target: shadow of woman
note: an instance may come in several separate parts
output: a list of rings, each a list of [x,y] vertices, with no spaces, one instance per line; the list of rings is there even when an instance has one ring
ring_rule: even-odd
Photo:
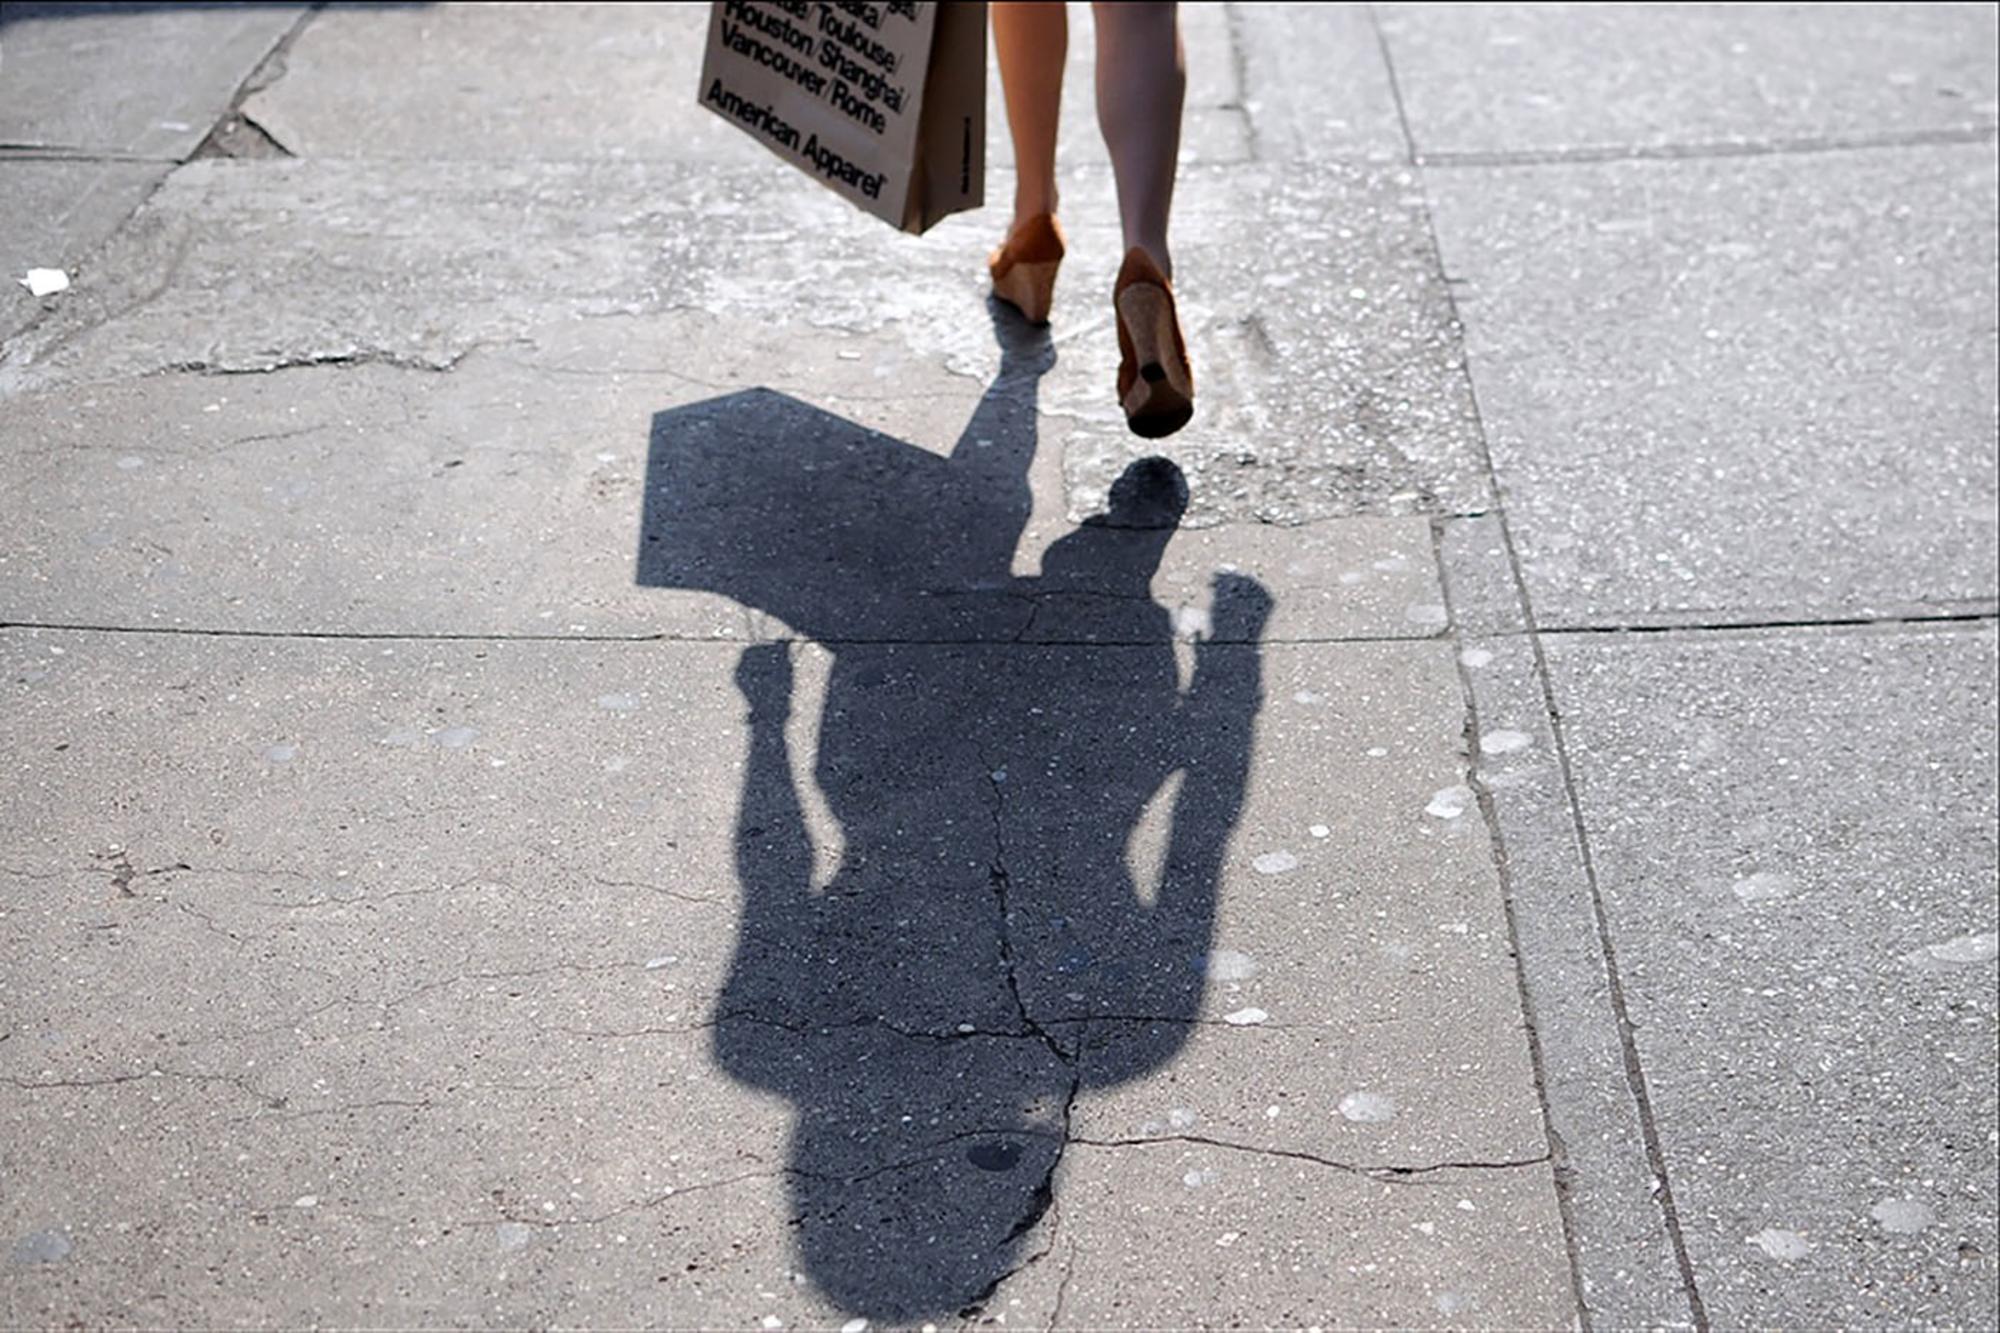
[[[1200,1009],[1220,864],[1242,803],[1261,691],[1258,639],[1271,602],[1254,580],[1218,577],[1210,632],[1182,689],[1168,614],[1148,586],[1188,499],[1179,470],[1162,458],[1136,462],[1113,489],[1108,509],[1052,544],[1037,578],[1012,576],[1011,557],[1028,515],[1027,467],[1035,447],[1035,385],[1052,360],[1046,337],[997,312],[1004,364],[948,460],[770,393],[739,394],[655,418],[640,582],[713,588],[777,615],[833,653],[810,775],[839,826],[845,853],[829,881],[819,885],[786,733],[794,686],[785,644],[746,648],[735,675],[748,707],[749,747],[735,839],[742,908],[735,954],[717,1009],[713,1049],[727,1073],[796,1107],[788,1170],[801,1269],[843,1310],[898,1322],[973,1309],[1031,1255],[1023,1252],[1051,1207],[1077,1096],[1158,1069],[1180,1047]],[[1142,827],[1165,847],[1152,859],[1130,855]]]

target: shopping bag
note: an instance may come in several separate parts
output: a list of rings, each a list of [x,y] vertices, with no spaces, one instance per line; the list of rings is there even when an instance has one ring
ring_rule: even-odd
[[[907,232],[919,234],[949,214],[977,207],[983,202],[986,4],[969,0],[837,0],[832,4],[785,0],[717,0],[712,6],[699,95],[702,104],[851,202]]]

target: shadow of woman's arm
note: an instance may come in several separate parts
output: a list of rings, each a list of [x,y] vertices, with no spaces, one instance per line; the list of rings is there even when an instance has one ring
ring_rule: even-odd
[[[1229,841],[1244,804],[1254,740],[1254,723],[1262,703],[1260,638],[1272,604],[1263,586],[1248,578],[1226,574],[1215,581],[1212,636],[1197,645],[1194,676],[1175,713],[1182,781],[1174,805],[1160,885],[1151,909],[1144,910],[1142,955],[1152,963],[1134,978],[1129,1012],[1160,1021],[1095,1045],[1085,1076],[1092,1085],[1108,1085],[1144,1074],[1164,1064],[1185,1041],[1184,1023],[1198,1016],[1206,983],[1199,961],[1210,949],[1219,884]]]
[[[749,742],[734,839],[737,876],[743,896],[735,957],[716,1011],[719,1018],[757,1012],[774,987],[782,989],[785,958],[772,944],[790,940],[811,886],[813,851],[794,780],[785,730],[791,708],[792,674],[785,644],[763,644],[744,649],[736,671],[736,682],[748,704]],[[717,1059],[732,1076],[753,1084],[768,1085],[774,1061],[782,1059],[766,1026],[721,1023],[713,1031]]]

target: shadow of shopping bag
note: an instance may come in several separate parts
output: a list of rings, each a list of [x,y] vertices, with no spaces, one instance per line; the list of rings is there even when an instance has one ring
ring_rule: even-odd
[[[770,150],[866,211],[908,232],[920,234],[949,214],[981,206],[983,199],[986,5],[982,3],[803,3],[796,0],[717,0],[712,4],[699,101]]]
[[[767,614],[814,641],[984,637],[994,632],[992,602],[1007,597],[1009,559],[1026,514],[1027,494],[1020,478],[1001,484],[984,465],[990,453],[1032,455],[1032,439],[997,443],[974,459],[942,456],[769,389],[745,390],[660,413],[653,418],[636,573],[639,585],[715,592]]]

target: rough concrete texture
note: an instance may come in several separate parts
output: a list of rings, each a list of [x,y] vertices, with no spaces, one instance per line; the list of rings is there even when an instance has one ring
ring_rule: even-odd
[[[768,324],[683,312],[574,322],[534,330],[522,344],[471,351],[448,377],[373,364],[299,367],[264,375],[158,375],[19,396],[0,472],[24,509],[0,565],[13,619],[45,623],[309,632],[769,637],[781,628],[710,592],[658,588],[651,551],[679,515],[643,498],[684,480],[721,479],[710,517],[715,542],[745,542],[748,564],[767,563],[774,532],[811,543],[837,515],[892,542],[890,550],[849,562],[853,580],[880,590],[830,634],[849,638],[914,632],[897,589],[923,582],[929,637],[1092,641],[1207,634],[1211,577],[1225,567],[1293,589],[1266,630],[1276,640],[1435,636],[1444,628],[1427,527],[1421,519],[1180,531],[1151,582],[1171,621],[1119,619],[1121,587],[1095,582],[1022,583],[1014,596],[967,610],[953,530],[1008,521],[1009,496],[987,488],[992,464],[1036,451],[1035,376],[1006,374],[981,391],[883,335],[828,335],[807,345]],[[1010,566],[1032,579],[1049,544],[1069,528],[1057,504],[1063,423],[1054,421],[1030,482],[1038,497]],[[802,436],[864,470],[866,484],[832,490],[798,447]],[[770,379],[815,385],[811,409],[760,387]],[[697,479],[673,462],[696,451],[711,464]],[[710,349],[698,358],[671,355],[679,345]]]
[[[1093,13],[1072,6],[1059,186],[1071,248],[1045,332],[986,300],[984,266],[1013,189],[998,89],[989,82],[988,208],[908,238],[843,205],[694,103],[702,6],[116,6],[1,9],[0,170],[8,262],[69,268],[70,291],[0,307],[0,996],[0,1324],[913,1328],[1989,1326],[1994,1323],[1994,58],[1989,8],[1183,6],[1189,85],[1172,237],[1199,414],[1166,442],[1130,437],[1116,407],[1110,290],[1123,242],[1092,96]]]
[[[1431,183],[1443,253],[1459,288],[1486,429],[1539,624],[1553,626],[1784,620],[1990,609],[1996,595],[1996,356],[1996,174],[1991,144],[1682,163],[1569,164],[1441,172]]]
[[[1996,1222],[1994,1093],[1996,874],[1995,636],[1990,626],[1922,632],[1861,630],[1612,645],[1562,639],[1549,650],[1582,814],[1622,966],[1624,987],[1690,1254],[1710,1316],[1719,1328],[1789,1322],[1829,1325],[1992,1324],[1996,1315],[1991,1248]]]
[[[1990,133],[2000,113],[1993,62],[1997,25],[1992,5],[1961,4],[1831,4],[1735,6],[1680,4],[1393,4],[1380,7],[1380,23],[1391,51],[1414,146],[1426,158],[1644,151],[1681,155],[1702,150]]]
[[[34,298],[21,281],[30,269],[61,269],[75,281],[79,264],[117,229],[167,172],[166,164],[118,162],[15,160],[0,160],[0,339],[9,338],[59,302],[53,297]]]

